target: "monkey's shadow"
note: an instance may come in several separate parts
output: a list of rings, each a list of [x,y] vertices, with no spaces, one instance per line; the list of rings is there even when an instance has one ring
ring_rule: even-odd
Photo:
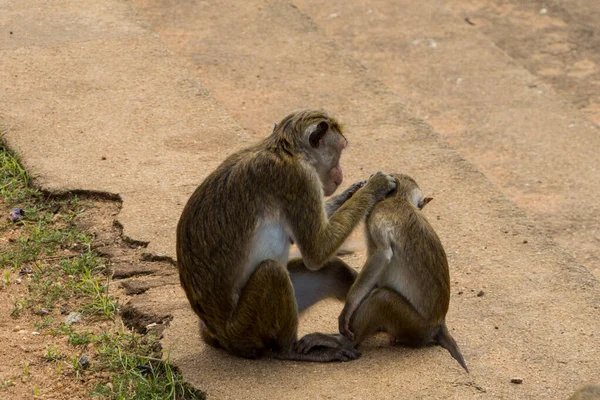
[[[200,338],[197,317],[189,308],[183,308],[174,312],[174,318],[169,329],[165,330],[165,354],[183,373],[184,379],[198,388],[210,392],[221,392],[223,385],[239,387],[261,385],[267,391],[269,386],[286,382],[285,386],[303,388],[306,384],[306,379],[319,379],[320,374],[340,375],[339,379],[348,380],[344,377],[351,369],[353,375],[367,378],[374,373],[374,368],[383,371],[387,368],[410,368],[416,364],[433,366],[448,358],[441,348],[434,346],[417,349],[390,345],[389,335],[381,333],[368,339],[359,347],[362,355],[358,360],[344,363],[321,363],[282,361],[266,357],[254,360],[245,359],[233,356],[220,349],[216,349],[204,343]],[[337,316],[342,305],[334,301],[325,301],[307,312],[300,319],[300,336],[314,331],[335,332]]]

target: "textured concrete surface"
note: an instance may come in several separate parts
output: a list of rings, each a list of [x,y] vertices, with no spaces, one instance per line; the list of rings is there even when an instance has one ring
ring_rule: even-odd
[[[119,194],[123,200],[123,209],[118,219],[123,226],[125,235],[138,241],[149,242],[149,251],[156,254],[174,256],[174,228],[181,208],[199,181],[230,151],[245,142],[247,136],[215,102],[208,92],[172,54],[155,34],[135,23],[128,6],[121,2],[103,2],[102,6],[88,7],[88,1],[61,1],[49,8],[36,7],[26,2],[10,2],[1,10],[2,42],[7,44],[0,47],[0,105],[6,143],[22,156],[26,167],[30,168],[38,184],[50,191],[84,190]]]
[[[332,1],[325,3],[307,0],[269,2],[251,1],[244,7],[223,3],[155,1],[134,0],[143,15],[175,53],[183,57],[229,113],[245,127],[256,133],[263,133],[265,121],[274,120],[291,109],[311,104],[333,110],[361,125],[368,123],[364,118],[388,124],[395,108],[409,107],[414,115],[425,120],[468,160],[517,203],[531,213],[537,224],[600,277],[600,205],[590,193],[600,192],[600,167],[596,149],[600,147],[600,130],[576,106],[556,92],[553,86],[518,63],[496,45],[499,35],[514,34],[510,21],[534,37],[546,38],[542,29],[556,25],[575,30],[567,12],[540,15],[519,2],[504,5],[514,13],[511,18],[496,17],[509,27],[500,30],[496,25],[481,23],[483,16],[495,16],[494,2],[441,1]],[[588,68],[594,75],[573,76],[570,94],[573,99],[588,99],[592,108],[596,104],[588,91],[599,93],[600,66],[578,51],[574,53],[582,60],[589,59]],[[548,54],[547,49],[535,47],[540,42],[530,41],[527,48],[534,57]],[[486,34],[492,27],[498,31],[491,41]],[[510,43],[526,47],[518,35]],[[463,19],[470,15],[478,25],[470,25]],[[589,41],[582,37],[580,47],[590,47]],[[562,65],[566,77],[571,65]],[[563,40],[564,32],[554,42]]]
[[[366,344],[361,360],[345,364],[312,364],[241,360],[204,346],[197,337],[197,322],[177,284],[155,287],[131,300],[135,306],[151,312],[175,316],[162,341],[188,381],[217,398],[565,398],[582,382],[598,379],[600,357],[598,345],[600,295],[596,279],[572,254],[592,267],[597,253],[597,206],[590,194],[598,190],[596,145],[598,138],[590,112],[580,110],[556,83],[540,78],[524,60],[518,61],[495,44],[493,32],[464,22],[464,13],[496,10],[492,1],[483,6],[462,2],[330,2],[324,5],[306,0],[229,2],[114,0],[88,6],[85,1],[65,0],[45,3],[0,1],[0,123],[5,131],[4,140],[20,154],[39,185],[50,191],[87,190],[118,194],[124,202],[118,220],[129,238],[147,243],[150,254],[174,256],[174,227],[189,193],[226,155],[270,132],[271,124],[296,107],[324,107],[345,122],[350,145],[344,155],[347,184],[378,170],[410,173],[435,200],[425,210],[449,253],[453,289],[448,323],[472,372],[467,376],[447,353],[438,347],[416,350],[389,348],[381,337]],[[302,316],[301,332],[334,331],[341,304],[326,301]],[[365,259],[363,251],[346,258],[357,269]],[[510,384],[512,377],[523,377],[523,385]]]

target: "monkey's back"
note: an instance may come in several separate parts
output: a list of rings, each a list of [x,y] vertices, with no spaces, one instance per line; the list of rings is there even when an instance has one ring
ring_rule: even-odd
[[[399,197],[391,197],[379,202],[367,220],[367,231],[369,247],[383,244],[388,246],[391,251],[390,261],[380,281],[380,285],[390,287],[403,295],[423,316],[434,324],[442,323],[447,312],[450,298],[450,292],[449,271],[447,259],[442,243],[431,225],[418,209],[406,199]]]
[[[257,146],[237,152],[228,158],[200,184],[188,201],[180,218],[177,229],[177,261],[181,284],[195,312],[209,325],[219,326],[224,324],[233,312],[237,298],[234,289],[243,277],[250,239],[260,217],[259,211],[265,209],[265,201],[274,203],[269,185],[256,184],[260,182],[268,182],[273,169],[277,169],[277,155]],[[225,295],[234,292],[233,296]]]

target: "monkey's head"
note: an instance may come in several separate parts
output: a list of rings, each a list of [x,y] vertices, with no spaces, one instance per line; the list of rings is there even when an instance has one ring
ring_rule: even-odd
[[[434,198],[430,197],[424,197],[419,187],[414,179],[407,175],[403,174],[396,174],[392,173],[391,176],[396,180],[397,186],[396,190],[389,195],[392,196],[399,196],[407,200],[420,210],[426,205]]]
[[[282,120],[274,129],[273,135],[286,138],[288,142],[294,146],[298,152],[304,156],[317,173],[321,182],[325,197],[333,194],[343,181],[343,172],[340,163],[341,153],[348,143],[342,132],[341,124],[324,112],[317,110],[303,110],[292,113]]]

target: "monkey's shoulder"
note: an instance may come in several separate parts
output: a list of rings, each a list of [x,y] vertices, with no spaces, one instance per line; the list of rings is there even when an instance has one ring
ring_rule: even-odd
[[[415,211],[413,206],[405,200],[394,197],[389,197],[377,203],[367,218],[367,223],[375,227],[380,226],[400,225],[404,221],[409,218],[412,212]]]
[[[390,198],[380,201],[368,216],[366,220],[366,224],[367,232],[373,241],[382,245],[391,241],[395,241],[402,238],[406,233],[406,222],[410,215],[411,211],[408,204],[396,201],[396,199]]]

